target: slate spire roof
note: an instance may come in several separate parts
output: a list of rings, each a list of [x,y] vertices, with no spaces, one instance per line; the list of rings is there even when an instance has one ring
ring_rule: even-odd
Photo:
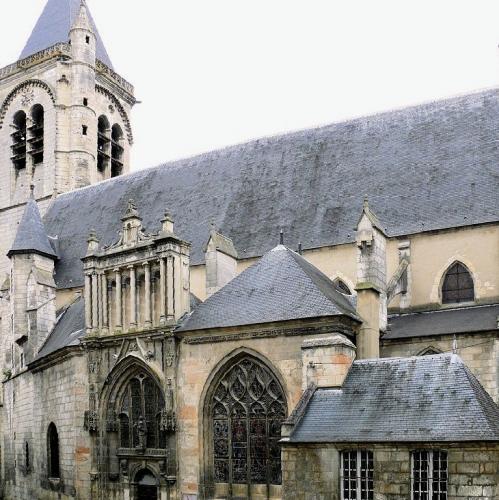
[[[342,294],[336,290],[331,280],[303,258],[283,245],[279,245],[267,253],[257,262],[237,276],[225,286],[197,307],[177,330],[183,331],[284,321],[299,319],[345,315],[358,320],[353,304]]]
[[[57,255],[49,240],[36,202],[32,197],[27,202],[23,216],[17,230],[16,236],[13,244],[8,253],[9,258],[13,254],[32,253],[36,253],[57,259]]]
[[[46,5],[35,26],[21,54],[19,59],[24,59],[38,52],[48,48],[58,43],[69,41],[69,33],[72,26],[79,13],[81,4],[81,0],[48,0]],[[111,61],[95,24],[87,7],[89,17],[96,39],[96,58],[111,68],[113,68]]]
[[[289,441],[294,443],[428,442],[499,441],[499,408],[458,356],[454,353],[406,358],[387,358],[354,362],[341,389],[333,388],[317,389],[308,403],[303,415],[292,432]]]

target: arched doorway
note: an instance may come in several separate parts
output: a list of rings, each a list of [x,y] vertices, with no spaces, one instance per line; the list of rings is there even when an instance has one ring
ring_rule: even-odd
[[[152,472],[148,469],[142,469],[137,473],[135,481],[136,485],[136,500],[158,500],[158,488],[157,481],[155,477]]]
[[[258,359],[250,355],[244,355],[232,361],[226,368],[222,369],[212,385],[206,406],[207,442],[212,481],[211,487],[216,493],[232,497],[251,497],[253,491],[265,491],[268,499],[270,495],[270,489],[281,485],[281,454],[279,442],[281,435],[281,426],[287,415],[287,406],[284,391],[277,378],[267,366]]]

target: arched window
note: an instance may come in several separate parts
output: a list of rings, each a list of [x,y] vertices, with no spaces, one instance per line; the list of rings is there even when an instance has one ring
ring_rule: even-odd
[[[336,278],[333,283],[336,290],[343,294],[347,295],[351,295],[352,294],[349,287],[348,286],[344,281],[339,278]]]
[[[445,275],[442,287],[442,303],[445,304],[467,302],[474,300],[474,286],[472,276],[466,267],[461,262],[456,262],[450,266]]]
[[[110,154],[110,142],[109,131],[110,127],[108,119],[102,114],[98,119],[98,125],[97,148],[97,167],[100,172],[104,172],[107,168],[109,164]]]
[[[215,483],[275,485],[281,484],[281,458],[279,442],[281,434],[281,426],[287,414],[285,398],[281,385],[267,367],[252,357],[246,356],[238,361],[224,372],[215,387],[208,407],[211,437],[213,474]]]
[[[131,379],[126,388],[121,403],[119,415],[120,426],[120,448],[166,448],[166,434],[161,424],[161,418],[165,405],[164,397],[160,389],[150,376],[142,372]]]
[[[44,155],[44,107],[38,104],[32,108],[31,114],[32,124],[29,128],[29,134],[30,136],[28,140],[30,147],[28,148],[33,160],[33,165],[43,163]]]
[[[14,166],[17,170],[24,169],[26,166],[27,125],[27,118],[24,111],[19,111],[14,115],[13,122],[13,131],[11,135],[12,141],[12,154],[11,158]]]
[[[47,440],[48,456],[48,473],[50,478],[60,478],[60,472],[59,449],[59,441],[57,429],[54,423],[50,423],[48,430]]]
[[[123,152],[124,150],[122,144],[123,137],[123,133],[121,128],[118,124],[114,124],[112,128],[111,137],[111,177],[115,177],[122,174],[123,166]]]

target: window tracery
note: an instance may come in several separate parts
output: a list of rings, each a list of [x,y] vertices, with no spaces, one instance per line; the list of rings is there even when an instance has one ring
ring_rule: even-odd
[[[126,388],[121,403],[119,416],[120,444],[121,448],[135,448],[139,449],[152,448],[166,448],[166,434],[161,425],[161,418],[165,405],[163,394],[152,378],[144,373],[141,373],[131,379]]]
[[[248,356],[239,361],[226,372],[216,386],[210,404],[210,412],[212,431],[214,479],[215,483],[281,484],[281,459],[279,442],[281,434],[281,426],[287,413],[284,393],[279,383],[270,370],[256,360]]]

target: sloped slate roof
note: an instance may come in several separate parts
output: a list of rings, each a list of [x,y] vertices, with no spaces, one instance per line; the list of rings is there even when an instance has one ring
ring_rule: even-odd
[[[85,333],[85,312],[84,301],[81,297],[63,310],[59,315],[57,319],[57,323],[39,352],[36,359],[39,359],[66,347],[78,345],[80,340]]]
[[[149,231],[157,229],[165,209],[169,209],[176,221],[176,233],[192,243],[192,264],[204,263],[203,246],[208,239],[211,222],[233,240],[240,258],[260,256],[277,244],[279,228],[283,227],[288,246],[295,248],[301,240],[304,249],[354,241],[354,230],[361,212],[364,195],[368,195],[370,206],[391,236],[415,233],[422,231],[497,221],[499,212],[498,135],[499,91],[494,89],[473,94],[286,135],[267,138],[138,172],[59,196],[45,217],[50,235],[59,236],[62,260],[57,267],[56,281],[60,287],[82,285],[83,277],[80,259],[85,254],[87,234],[93,226],[104,245],[116,239],[127,200],[133,197]]]
[[[48,1],[31,34],[21,54],[19,59],[23,59],[52,46],[58,43],[69,41],[69,32],[79,12],[81,0],[48,0]],[[96,38],[96,57],[102,62],[112,69],[113,67],[110,59],[87,5],[89,16]]]
[[[448,310],[431,311],[391,316],[389,318],[389,331],[381,338],[384,340],[389,340],[437,335],[467,333],[498,330],[499,304],[486,305],[460,308]]]
[[[17,230],[14,242],[8,253],[9,256],[15,254],[22,253],[33,252],[55,258],[57,258],[55,251],[51,245],[44,226],[37,204],[33,199],[28,199],[23,216]]]
[[[442,354],[438,355],[407,358],[391,358],[361,361],[355,361],[341,389],[318,389],[310,400],[302,418],[292,433],[289,440],[296,443],[375,442],[422,442],[499,441],[499,408],[457,355]]]
[[[346,297],[336,290],[331,280],[300,256],[282,245],[279,245],[265,255],[258,261],[239,275],[197,307],[195,311],[183,322],[177,331],[184,331],[283,321],[296,319],[343,315],[357,319],[355,309]]]

